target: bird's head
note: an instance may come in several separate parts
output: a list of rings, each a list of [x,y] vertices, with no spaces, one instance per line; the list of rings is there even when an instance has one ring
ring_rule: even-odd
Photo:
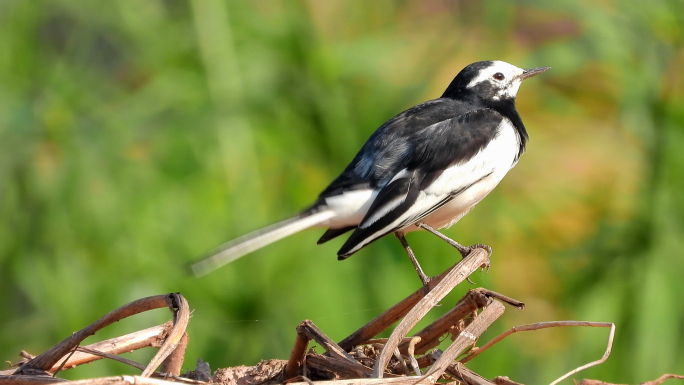
[[[456,76],[447,89],[442,97],[449,97],[453,98],[470,94],[475,94],[485,101],[500,101],[508,99],[513,100],[516,96],[521,83],[523,80],[541,73],[549,69],[551,67],[541,67],[529,69],[522,69],[508,63],[501,61],[482,61],[468,65]]]

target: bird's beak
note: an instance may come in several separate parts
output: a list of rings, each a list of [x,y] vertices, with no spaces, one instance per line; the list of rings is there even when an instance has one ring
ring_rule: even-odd
[[[520,75],[520,79],[523,80],[530,77],[535,76],[544,72],[550,69],[552,67],[536,67],[538,68],[527,69]]]

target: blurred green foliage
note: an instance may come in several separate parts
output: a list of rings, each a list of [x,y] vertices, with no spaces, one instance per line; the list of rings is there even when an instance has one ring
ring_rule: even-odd
[[[218,0],[72,1],[5,0],[0,3],[0,288],[3,298],[0,320],[0,360],[16,361],[20,348],[37,354],[116,307],[144,296],[180,290],[194,308],[186,367],[193,368],[197,356],[211,363],[213,368],[256,363],[259,359],[288,357],[299,321],[309,318],[337,341],[420,286],[397,240],[384,238],[343,263],[334,258],[342,240],[316,247],[319,231],[304,231],[198,280],[185,275],[182,266],[224,241],[288,216],[306,206],[340,172],[370,134],[388,118],[410,106],[438,96],[461,67],[478,60],[501,59],[522,67],[552,66],[553,70],[523,85],[517,103],[532,139],[521,162],[489,197],[447,234],[466,244],[485,242],[494,248],[492,272],[473,276],[477,283],[528,303],[526,311],[509,310],[483,340],[517,324],[566,319],[616,322],[616,341],[609,361],[576,377],[635,383],[669,372],[684,372],[684,231],[684,71],[684,4],[681,0],[631,1],[326,1],[222,1]],[[472,362],[472,367],[487,377],[505,375],[525,383],[545,383],[576,366],[602,356],[606,330],[564,329],[517,334]],[[458,254],[429,234],[415,233],[408,237],[428,273],[439,273],[458,259]],[[168,320],[168,312],[161,310],[124,321],[97,335],[104,339]],[[74,378],[135,372],[115,362],[101,362],[63,373]],[[467,284],[448,297],[419,327],[441,315],[468,289]],[[143,361],[151,351],[132,354]]]

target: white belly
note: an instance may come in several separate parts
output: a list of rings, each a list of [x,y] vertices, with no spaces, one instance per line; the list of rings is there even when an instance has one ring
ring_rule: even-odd
[[[457,196],[444,206],[423,220],[424,222],[436,229],[446,228],[450,227],[459,221],[464,216],[478,203],[492,191],[501,180],[503,178],[495,178],[491,176],[484,179]]]
[[[438,194],[440,190],[444,191],[448,190],[453,191],[462,186],[464,178],[473,175],[490,175],[483,178],[464,191],[457,195],[448,203],[421,221],[436,229],[447,228],[458,222],[465,215],[478,203],[488,195],[502,180],[509,170],[515,166],[515,159],[519,150],[519,136],[512,125],[506,119],[500,127],[500,133],[487,147],[466,163],[452,167],[444,172],[424,193],[428,194],[433,193]],[[405,232],[413,231],[418,229],[414,224],[404,229]]]

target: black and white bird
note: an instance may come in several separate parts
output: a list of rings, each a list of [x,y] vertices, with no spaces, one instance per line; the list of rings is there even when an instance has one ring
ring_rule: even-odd
[[[423,228],[448,241],[465,256],[470,249],[451,240],[436,230],[454,225],[498,185],[510,169],[516,165],[525,150],[528,134],[515,106],[515,98],[522,81],[545,71],[550,67],[522,69],[502,61],[482,61],[468,65],[455,77],[441,97],[415,106],[391,118],[373,133],[344,171],[321,193],[313,205],[294,217],[238,238],[223,245],[212,256],[190,266],[196,275],[202,275],[242,256],[300,231],[314,227],[328,228],[317,243],[324,243],[349,231],[354,231],[338,252],[338,259],[343,260],[386,234],[395,234],[405,248],[425,286],[428,282],[403,234]]]

